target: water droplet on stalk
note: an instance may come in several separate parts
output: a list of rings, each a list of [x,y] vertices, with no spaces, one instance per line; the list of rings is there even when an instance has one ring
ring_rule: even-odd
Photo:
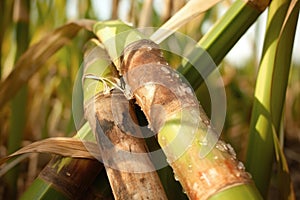
[[[174,175],[174,179],[177,181],[179,181],[179,179],[177,175],[175,173]]]
[[[169,165],[170,164],[170,160],[168,159],[166,159],[166,161]]]
[[[194,183],[193,186],[193,190],[197,191],[199,189],[198,184],[199,183]]]
[[[192,89],[190,87],[186,87],[185,89],[186,93],[192,94]]]
[[[169,69],[168,69],[165,67],[161,67],[161,70],[167,74],[169,74],[170,73]]]
[[[227,148],[229,152],[234,158],[235,160],[236,158],[236,154],[233,148],[230,144],[226,144]]]
[[[188,166],[188,172],[192,172],[192,165],[190,163]]]
[[[202,146],[207,146],[208,144],[207,138],[205,137],[204,139],[200,140],[199,139],[199,144]]]
[[[228,150],[227,146],[224,142],[219,140],[216,145],[216,148],[221,151],[224,152]]]
[[[243,163],[239,161],[237,167],[239,170],[245,170],[245,167]]]

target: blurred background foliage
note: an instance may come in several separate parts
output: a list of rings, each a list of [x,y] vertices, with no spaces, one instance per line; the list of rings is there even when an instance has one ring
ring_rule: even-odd
[[[72,136],[76,131],[73,120],[72,111],[72,89],[78,70],[82,63],[82,47],[91,35],[85,31],[81,31],[76,37],[54,55],[48,59],[46,63],[30,80],[24,87],[27,91],[18,100],[16,105],[9,103],[0,109],[0,158],[27,144],[44,138],[56,136]],[[19,6],[21,1],[1,0],[0,5],[1,18],[0,44],[1,51],[0,64],[0,79],[4,80],[12,70],[15,62],[25,49],[20,49],[21,43],[27,41],[29,46],[40,40],[45,35],[56,28],[72,20],[84,18],[103,20],[120,18],[131,23],[135,26],[139,26],[142,20],[146,20],[144,25],[158,27],[185,4],[186,0],[173,0],[154,1],[152,12],[149,17],[143,17],[142,7],[146,1],[138,0],[107,0],[103,1],[81,0],[41,0],[23,1],[28,3],[29,7]],[[234,48],[219,66],[226,87],[227,103],[227,116],[222,136],[226,141],[230,142],[237,152],[239,159],[245,160],[245,154],[251,114],[255,84],[262,44],[262,35],[266,17],[264,13]],[[285,150],[296,194],[300,199],[300,71],[300,63],[296,60],[299,55],[299,51],[294,55],[286,97],[286,102],[284,114]],[[30,184],[51,157],[44,155],[24,155],[21,159],[15,182],[10,184],[16,184],[15,190],[16,194],[21,194]],[[220,17],[232,2],[230,0],[226,0],[182,27],[179,31],[198,41]],[[203,108],[209,108],[209,97],[204,85],[197,91],[203,93]],[[0,178],[0,200],[4,195],[8,178]],[[21,127],[21,131],[16,134],[11,132],[14,127]],[[19,32],[28,28],[28,38]],[[9,144],[10,140],[18,141],[12,148]],[[25,115],[17,121],[12,120],[13,117]],[[176,59],[169,61],[176,66]],[[295,44],[295,50],[299,48],[299,44]],[[17,109],[13,107],[20,106],[24,109]],[[16,40],[21,36],[21,41]],[[13,112],[14,108],[18,112]]]

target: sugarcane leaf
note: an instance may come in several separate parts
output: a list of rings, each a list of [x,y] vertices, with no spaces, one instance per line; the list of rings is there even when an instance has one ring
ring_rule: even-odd
[[[271,96],[272,101],[271,103],[271,107],[273,115],[277,113],[275,124],[280,124],[279,121],[281,118],[277,115],[281,115],[283,108],[285,99],[285,95],[281,95],[286,93],[286,90],[289,76],[291,60],[293,46],[299,10],[299,5],[300,5],[298,0],[293,0],[290,4],[285,18],[283,23],[278,37],[278,41],[274,58],[274,70],[272,75]],[[292,48],[286,48],[287,46]]]
[[[283,25],[281,29],[280,37],[282,36],[283,32],[288,25],[288,21],[291,19],[291,15],[295,12],[297,12],[298,9],[299,11],[299,1],[297,0],[292,0],[288,9],[285,19],[283,23]]]
[[[287,85],[289,74],[291,59],[291,51],[293,44],[296,24],[298,16],[297,12],[291,12],[291,6],[294,6],[288,1],[273,1],[269,9],[267,27],[263,50],[262,58],[259,71],[257,77],[255,92],[255,99],[252,112],[250,127],[250,133],[246,163],[246,167],[252,175],[255,182],[258,188],[264,197],[266,197],[268,192],[274,153],[274,143],[272,135],[272,126],[274,126],[277,133],[279,133]],[[266,120],[260,121],[261,116],[265,116]],[[262,163],[259,165],[256,163]]]
[[[91,31],[92,25],[96,22],[92,20],[80,20],[71,22],[54,30],[54,31],[44,37],[38,42],[30,47],[20,58],[16,63],[13,71],[9,74],[7,78],[3,80],[0,84],[0,107],[1,107],[12,98],[21,87],[23,85],[30,79],[32,75],[36,73],[49,58],[54,54],[62,47],[66,45],[72,38],[76,36],[80,29],[85,29]]]
[[[60,137],[52,137],[54,138],[49,138],[32,143],[20,149],[12,154],[0,159],[0,165],[1,165],[6,162],[13,157],[27,153],[48,153],[75,158],[79,158],[96,159],[91,155],[95,154],[99,155],[99,152],[97,144],[92,142],[85,141],[83,142],[82,140],[74,138]],[[87,145],[89,150],[85,149]]]
[[[273,113],[281,113],[284,105],[285,95],[279,95],[281,94],[285,94],[289,75],[289,66],[285,67],[286,65],[290,64],[290,61],[292,53],[292,48],[288,49],[287,50],[286,45],[291,46],[294,41],[295,31],[298,18],[299,8],[299,0],[292,0],[290,4],[280,32],[277,45],[275,58],[274,71],[272,79],[272,94],[272,109]],[[280,134],[276,134],[276,128],[272,125],[272,129],[275,151],[276,159],[278,166],[279,186],[278,188],[280,192],[278,193],[283,196],[281,198],[291,200],[295,199],[295,195],[291,179],[287,162],[282,148],[279,141],[278,136]],[[285,53],[291,56],[278,56]],[[279,112],[274,112],[275,110],[279,110]],[[281,96],[283,98],[277,98]]]
[[[210,1],[204,0],[191,0],[164,24],[154,33],[151,35],[150,39],[157,43],[160,43],[181,27],[181,26],[185,24],[196,17],[203,12],[204,12],[215,5],[216,4],[222,0],[208,0]]]

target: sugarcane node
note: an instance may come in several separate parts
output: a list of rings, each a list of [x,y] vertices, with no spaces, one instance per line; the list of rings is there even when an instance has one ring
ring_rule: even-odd
[[[181,80],[179,74],[168,65],[168,63],[163,56],[160,47],[155,43],[150,40],[144,39],[129,44],[124,50],[122,56],[120,56],[121,70],[125,84],[128,85],[137,102],[141,107],[149,122],[150,128],[157,133],[163,125],[167,117],[188,107],[193,107],[197,110],[199,106],[196,98],[192,90],[192,88]]]

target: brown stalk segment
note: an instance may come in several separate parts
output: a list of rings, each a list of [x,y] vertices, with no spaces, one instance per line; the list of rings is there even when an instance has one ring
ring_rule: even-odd
[[[97,175],[102,170],[103,166],[100,162],[96,160],[86,159],[77,159],[66,157],[58,156],[54,156],[44,169],[43,169],[39,175],[39,178],[48,182],[52,184],[56,189],[64,194],[71,199],[83,199],[88,188],[92,183],[95,179]]]
[[[162,137],[169,137],[166,135],[162,136],[161,130],[168,126],[169,121],[169,117],[184,110],[191,112],[199,107],[200,115],[200,125],[192,143],[186,151],[176,160],[172,159],[171,165],[174,171],[176,177],[180,182],[187,193],[190,199],[206,199],[220,191],[236,185],[247,184],[251,183],[251,179],[241,163],[236,160],[234,151],[231,146],[219,141],[206,157],[202,159],[199,156],[199,151],[203,145],[199,144],[199,139],[210,125],[209,120],[193,94],[168,65],[166,61],[163,57],[158,45],[151,41],[147,40],[140,40],[129,45],[124,49],[124,53],[121,58],[121,74],[123,75],[125,83],[128,84],[130,89],[146,116],[153,130],[157,132],[160,145],[164,147],[164,143]],[[171,151],[164,151],[169,160],[173,155]],[[176,132],[180,125],[176,126],[176,122],[171,122],[177,128],[170,128],[169,130]],[[173,148],[180,148],[180,145]],[[174,134],[170,132],[166,134]]]
[[[113,94],[105,95],[101,93],[98,94],[85,105],[85,115],[93,130],[100,145],[101,156],[104,161],[107,173],[115,199],[125,200],[140,199],[167,199],[159,178],[150,160],[147,156],[147,149],[144,139],[136,137],[130,134],[142,135],[141,134],[138,129],[134,127],[130,121],[133,117],[133,121],[137,122],[132,107],[128,105],[128,101],[122,92],[118,91],[114,91]],[[144,157],[139,160],[132,159],[128,154],[136,154],[144,154]],[[145,172],[135,173],[129,170],[136,169],[146,169],[148,168],[150,172]],[[128,152],[122,157],[115,156],[112,152],[117,153],[121,151]],[[111,147],[105,140],[105,136],[112,143]],[[113,109],[118,109],[118,111],[113,111]],[[100,135],[102,131],[105,135]]]

